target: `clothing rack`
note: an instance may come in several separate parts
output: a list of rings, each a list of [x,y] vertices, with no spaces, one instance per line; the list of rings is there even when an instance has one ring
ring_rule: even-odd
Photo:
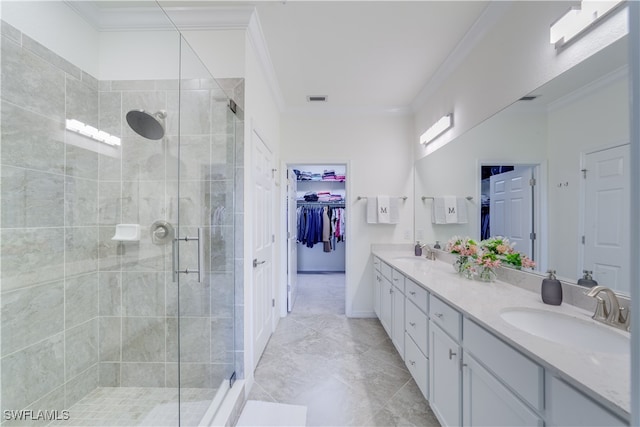
[[[365,196],[357,196],[357,200],[365,200],[369,198]],[[406,196],[397,196],[398,199],[403,199],[401,200],[405,201],[409,198]]]
[[[297,201],[297,206],[326,206],[336,208],[345,208],[345,202],[313,202],[301,201]]]
[[[422,201],[424,201],[428,199],[432,200],[435,198],[432,196],[422,196]],[[466,196],[465,199],[469,201],[473,200],[473,197],[471,196]]]

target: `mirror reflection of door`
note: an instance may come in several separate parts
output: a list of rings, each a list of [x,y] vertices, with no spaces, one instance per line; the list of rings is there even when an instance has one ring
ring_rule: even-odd
[[[585,201],[584,209],[585,221],[583,238],[584,252],[584,260],[583,269],[593,271],[593,277],[598,283],[624,293],[628,293],[630,289],[628,272],[630,244],[629,230],[630,224],[629,199],[630,195],[630,181],[629,168],[630,146],[628,144],[591,153],[585,155],[584,169]]]
[[[494,236],[506,237],[513,244],[515,249],[536,261],[535,244],[535,231],[534,204],[536,187],[535,182],[535,166],[527,165],[493,165],[489,166],[482,166],[482,199],[480,224],[481,228],[481,240]]]

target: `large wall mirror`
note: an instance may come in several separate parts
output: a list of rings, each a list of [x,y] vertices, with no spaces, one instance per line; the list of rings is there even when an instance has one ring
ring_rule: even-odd
[[[559,277],[575,283],[585,270],[592,271],[597,282],[628,296],[630,287],[628,273],[629,259],[629,98],[627,37],[624,37],[574,67],[431,154],[415,163],[415,239],[429,243],[439,241],[442,246],[454,235],[480,238],[501,235],[516,243],[515,249],[531,256],[537,263],[536,270],[542,273],[548,269],[556,270]],[[432,219],[433,197],[456,196],[465,201],[468,219],[467,223],[435,224]]]

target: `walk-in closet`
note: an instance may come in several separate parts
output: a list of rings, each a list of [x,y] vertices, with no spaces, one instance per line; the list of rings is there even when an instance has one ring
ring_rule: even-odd
[[[348,213],[345,202],[346,198],[346,164],[296,164],[288,166],[289,224],[288,234],[291,242],[289,252],[289,270],[290,282],[295,285],[296,281],[305,281],[305,275],[338,274],[344,276],[345,269],[346,223]],[[295,288],[289,297],[289,311],[291,311],[295,297]]]

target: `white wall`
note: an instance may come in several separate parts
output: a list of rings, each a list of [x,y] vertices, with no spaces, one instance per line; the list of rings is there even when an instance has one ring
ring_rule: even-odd
[[[574,2],[556,1],[550,2],[528,1],[514,1],[507,4],[508,8],[459,66],[438,89],[431,94],[427,103],[416,112],[414,136],[416,159],[425,156],[425,148],[417,144],[421,134],[444,114],[454,111],[455,127],[440,138],[445,141],[454,139],[503,108],[580,62],[603,47],[627,34],[627,7],[623,8],[578,41],[558,52],[549,42],[549,26],[566,12]]]
[[[1,18],[27,35],[78,67],[99,79],[99,63],[98,59],[99,49],[98,32],[94,29],[74,11],[61,1],[2,1]]]
[[[208,69],[215,78],[233,78],[244,77],[245,73],[245,44],[246,30],[183,30],[182,34],[192,48],[196,51],[202,62],[206,64]]]
[[[346,232],[346,267],[347,271],[346,308],[347,315],[355,317],[373,316],[371,243],[411,243],[413,238],[413,184],[412,151],[408,142],[412,134],[412,122],[410,117],[370,116],[324,116],[284,115],[282,119],[282,139],[281,150],[283,163],[348,163],[347,173]],[[410,196],[406,202],[401,202],[401,219],[398,225],[366,224],[366,201],[356,201],[357,196],[373,197],[380,194],[395,196]]]

